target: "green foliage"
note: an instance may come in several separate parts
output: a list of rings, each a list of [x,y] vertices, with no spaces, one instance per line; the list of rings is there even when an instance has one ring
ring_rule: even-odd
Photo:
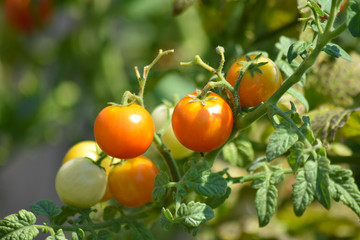
[[[354,37],[360,37],[360,2],[357,0],[350,0],[350,5],[347,13],[347,17],[346,21],[350,32]]]
[[[293,211],[298,218],[311,211],[315,200],[326,209],[331,209],[332,201],[341,202],[360,217],[360,192],[352,171],[332,164],[326,148],[331,142],[340,141],[344,145],[353,140],[351,147],[356,150],[359,146],[360,125],[358,96],[360,92],[357,67],[359,56],[353,53],[347,54],[349,46],[344,46],[341,41],[329,42],[347,28],[353,36],[360,36],[360,4],[358,0],[351,0],[346,11],[346,19],[340,16],[334,21],[321,18],[340,6],[340,1],[336,1],[336,6],[330,6],[333,1],[319,0],[300,1],[302,29],[312,31],[309,39],[298,38],[297,6],[289,8],[290,1],[283,1],[284,8],[276,1],[204,1],[197,5],[194,0],[175,0],[172,4],[173,13],[177,18],[168,19],[165,31],[156,27],[168,14],[157,15],[158,11],[163,9],[161,0],[145,4],[141,1],[90,3],[80,15],[89,21],[81,22],[73,35],[65,36],[53,50],[59,61],[48,55],[56,63],[54,85],[47,98],[53,100],[43,104],[38,94],[44,90],[36,76],[19,77],[20,95],[12,98],[11,92],[0,86],[0,112],[9,112],[0,121],[0,127],[6,126],[26,113],[25,119],[30,121],[19,128],[10,128],[0,140],[12,145],[21,136],[40,131],[43,124],[54,119],[45,113],[57,107],[58,116],[70,109],[84,109],[82,100],[92,93],[102,103],[110,96],[116,100],[123,89],[130,88],[134,78],[128,69],[145,57],[139,54],[151,55],[154,47],[164,45],[179,45],[181,58],[201,53],[212,59],[212,52],[207,52],[210,45],[226,44],[227,60],[261,47],[260,52],[273,56],[277,50],[276,63],[282,72],[285,81],[269,100],[253,108],[237,108],[230,96],[234,89],[224,83],[223,62],[225,54],[217,48],[221,58],[220,68],[213,68],[202,61],[198,54],[195,61],[188,65],[200,65],[210,72],[211,76],[198,70],[174,72],[178,54],[166,63],[159,61],[159,70],[170,68],[171,73],[160,74],[156,72],[147,86],[159,93],[170,94],[172,84],[155,87],[163,80],[172,80],[175,75],[177,83],[187,78],[196,79],[194,85],[202,86],[209,82],[203,89],[218,91],[227,99],[235,115],[233,133],[225,145],[212,152],[195,154],[191,157],[175,162],[163,144],[155,141],[165,161],[160,163],[162,171],[156,176],[152,202],[139,208],[129,208],[110,201],[88,209],[80,209],[70,206],[59,207],[51,201],[43,200],[30,206],[30,211],[23,210],[0,221],[0,239],[34,239],[40,231],[50,235],[46,239],[65,239],[64,231],[70,232],[72,239],[116,239],[129,236],[136,240],[150,240],[155,238],[149,225],[157,219],[164,230],[171,230],[173,226],[180,226],[193,235],[198,234],[200,227],[213,219],[212,227],[222,221],[224,215],[238,214],[238,209],[248,206],[256,210],[259,227],[271,226],[271,219],[282,215],[278,210],[288,203],[283,197],[291,194]],[[272,133],[266,141],[259,143],[244,129],[267,113],[268,126],[273,125]],[[253,205],[245,205],[231,199],[240,191],[233,185],[250,181],[254,194]],[[288,110],[283,110],[275,104],[287,92],[301,102],[307,114],[297,110],[295,104],[291,102]],[[120,39],[103,33],[112,32],[119,22],[133,20],[144,25],[140,30],[124,24]],[[329,95],[333,104],[342,106],[317,108]],[[290,191],[284,191],[288,174],[296,179]],[[49,221],[39,226],[34,214],[45,216]],[[148,94],[149,106],[155,103],[158,96]],[[217,163],[225,160],[228,168],[219,170]],[[13,63],[9,56],[1,56],[1,62]],[[74,82],[60,79],[72,79],[72,68],[77,69]],[[16,112],[19,105],[29,112]],[[50,127],[60,126],[66,123],[60,121]],[[86,94],[80,93],[83,86],[87,87]],[[25,107],[30,99],[32,108]],[[336,138],[340,128],[340,133],[343,138]],[[255,129],[256,134],[262,134],[261,130]],[[241,191],[240,200],[246,199]],[[30,68],[38,69],[33,62]],[[7,38],[5,46],[12,41]],[[145,83],[139,87],[143,92]],[[217,158],[221,151],[223,159]],[[285,31],[287,36],[278,36]],[[69,92],[69,98],[62,96]],[[14,42],[17,47],[22,43]],[[6,86],[15,86],[8,82]],[[147,41],[141,41],[146,36]]]
[[[6,240],[12,240],[31,239],[35,238],[39,234],[39,230],[33,225],[36,223],[36,218],[34,214],[28,211],[24,210],[20,210],[18,214],[13,214],[6,217],[0,221],[0,238]]]

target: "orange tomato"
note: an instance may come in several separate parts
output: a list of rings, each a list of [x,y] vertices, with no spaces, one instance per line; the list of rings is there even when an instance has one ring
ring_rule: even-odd
[[[128,106],[109,106],[103,109],[98,115],[95,121],[94,128],[94,133],[96,141],[101,149],[107,154],[115,158],[126,159],[133,158],[142,155],[151,145],[154,135],[155,130],[153,121],[150,114],[142,107],[136,104],[132,104]]]
[[[138,157],[126,160],[121,163],[117,165],[110,171],[109,178],[109,184],[111,192],[114,198],[120,203],[125,206],[134,207],[141,206],[151,201],[152,199],[152,194],[154,187],[155,178],[158,172],[158,168],[156,166],[152,161],[147,158],[143,156]]]
[[[233,116],[231,108],[225,100],[215,93],[211,93],[204,101],[196,101],[197,92],[186,96],[180,100],[173,111],[172,120],[172,125],[175,135],[182,145],[194,151],[201,152],[208,152],[216,149],[223,145],[230,136],[233,126]]]
[[[262,56],[256,61],[259,63],[266,62],[266,64],[258,67],[258,69],[262,72],[254,71],[254,76],[251,75],[250,71],[246,71],[240,83],[238,91],[239,98],[241,107],[245,106],[252,107],[256,106],[265,101],[279,88],[282,83],[282,77],[280,72],[276,64],[267,57]],[[238,62],[246,62],[247,60],[245,55],[234,62],[228,71],[226,76],[226,80],[234,87],[239,75],[239,70],[244,66]],[[257,55],[249,55],[252,61]]]

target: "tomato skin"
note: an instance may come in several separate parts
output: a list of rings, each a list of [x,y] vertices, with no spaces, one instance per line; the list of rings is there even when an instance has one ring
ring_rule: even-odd
[[[171,121],[167,121],[172,118],[173,108],[170,108],[163,104],[161,104],[155,108],[151,114],[152,118],[153,118],[155,127],[155,131],[157,132],[165,128],[165,129],[161,137],[161,138],[169,150],[173,158],[177,159],[181,159],[190,156],[193,152],[193,151],[187,148],[180,143],[176,137],[173,130],[172,126]],[[167,126],[165,125],[168,124]]]
[[[193,96],[197,96],[197,92],[186,96],[179,101],[174,110],[172,118],[172,126],[176,137],[185,147],[198,152],[208,152],[216,149],[223,145],[230,135],[233,127],[233,116],[231,108],[225,100],[215,93],[210,94],[204,105],[199,101],[193,100]]]
[[[99,157],[99,150],[100,150],[96,142],[94,141],[81,141],[72,146],[66,153],[62,164],[72,159],[82,157],[86,157],[91,159],[95,162]],[[107,175],[108,177],[109,173],[113,166],[112,167],[111,163],[116,163],[120,161],[119,159],[112,159],[108,157],[107,157],[102,160],[100,165],[105,169]],[[101,202],[109,200],[112,196],[110,191],[109,186],[107,186],[106,191],[102,199],[101,198]]]
[[[238,91],[239,98],[241,106],[254,107],[265,101],[281,86],[282,82],[282,77],[280,72],[278,68],[273,61],[266,57],[260,56],[257,62],[267,62],[267,64],[258,67],[262,73],[254,71],[254,77],[252,77],[250,71],[246,71],[240,83]],[[242,61],[247,61],[246,56],[243,56],[233,63],[228,71],[226,76],[226,80],[234,87],[239,75],[239,70],[244,66],[238,63]],[[255,55],[248,55],[252,60],[257,56]]]
[[[7,20],[12,26],[18,30],[27,34],[32,33],[35,28],[46,24],[50,19],[53,14],[53,4],[52,0],[39,0],[35,1],[31,0],[5,0],[4,5],[4,14]]]
[[[68,161],[74,158],[83,157],[87,157],[95,161],[98,157],[98,152],[97,145],[95,141],[82,141],[77,143],[70,148],[65,155],[63,160],[63,164]]]
[[[89,158],[75,158],[68,161],[61,166],[57,173],[55,183],[56,190],[62,202],[66,204],[74,206],[81,209],[88,208],[94,205],[100,201],[104,195],[106,189],[107,183],[107,176],[104,170],[98,166],[93,163]]]
[[[128,106],[109,106],[104,108],[98,115],[95,121],[94,130],[95,139],[101,149],[107,154],[115,158],[126,159],[137,157],[144,153],[151,145],[154,135],[154,124],[150,114],[142,107],[136,104],[132,104]]]
[[[138,157],[126,160],[124,162],[117,165],[110,171],[109,178],[109,184],[111,192],[114,198],[120,203],[125,206],[132,207],[136,207],[144,205],[152,200],[152,192],[154,188],[155,177],[158,173],[158,169],[154,163],[149,159],[143,156],[138,156]]]

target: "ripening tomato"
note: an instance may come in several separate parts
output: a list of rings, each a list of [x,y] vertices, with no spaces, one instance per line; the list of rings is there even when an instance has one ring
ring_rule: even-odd
[[[173,108],[168,108],[165,104],[161,104],[155,108],[151,114],[152,117],[154,122],[155,128],[156,133],[157,132],[163,129],[164,127],[165,129],[161,137],[161,138],[167,147],[168,147],[173,158],[177,159],[181,159],[190,156],[193,152],[193,151],[187,148],[180,143],[176,137],[173,130],[172,126],[171,121],[173,110]]]
[[[282,77],[280,72],[278,68],[275,63],[268,58],[263,56],[260,56],[257,61],[259,63],[266,62],[266,64],[258,67],[258,69],[262,72],[254,71],[254,76],[251,75],[250,71],[247,71],[244,75],[240,83],[238,91],[239,98],[241,107],[245,106],[252,107],[256,106],[265,101],[279,88],[282,83]],[[228,71],[226,76],[226,80],[234,87],[239,75],[239,70],[244,66],[238,63],[247,61],[246,56],[243,56],[234,63],[232,65]],[[252,61],[257,55],[249,55]]]
[[[63,160],[63,164],[68,161],[74,158],[85,157],[89,158],[95,161],[100,157],[99,154],[100,149],[95,141],[81,141],[70,148],[66,154]],[[120,160],[116,158],[112,160],[111,158],[107,157],[102,160],[100,165],[105,169],[107,175],[109,175],[110,170],[113,166],[110,164],[114,163],[114,164],[119,162]],[[104,201],[109,200],[112,196],[110,191],[109,186],[107,186],[106,191],[102,199],[101,198],[101,202]]]
[[[98,166],[90,159],[81,157],[72,159],[63,164],[58,171],[56,176],[55,185],[57,193],[62,202],[82,209],[91,207],[101,200],[106,190],[108,178],[104,170]]]
[[[223,145],[230,135],[233,127],[233,116],[231,108],[223,98],[213,92],[204,100],[200,101],[196,99],[198,93],[194,93],[186,96],[179,101],[174,110],[172,118],[172,126],[176,137],[183,145],[192,150],[199,152],[208,152],[216,149]]]
[[[15,28],[23,32],[28,34],[32,32],[36,27],[40,27],[48,23],[50,19],[53,14],[53,4],[52,0],[5,0],[4,5],[4,14],[8,22]]]
[[[155,178],[158,172],[158,169],[154,163],[149,159],[143,156],[138,157],[126,160],[119,164],[114,166],[109,175],[109,184],[111,192],[114,198],[122,205],[132,207],[136,207],[144,205],[152,200],[152,194],[154,187]]]
[[[151,145],[154,135],[154,124],[150,114],[142,107],[136,104],[132,104],[128,106],[109,106],[104,108],[98,115],[95,121],[94,130],[95,139],[101,149],[107,154],[115,158],[126,159],[137,157],[144,153]]]

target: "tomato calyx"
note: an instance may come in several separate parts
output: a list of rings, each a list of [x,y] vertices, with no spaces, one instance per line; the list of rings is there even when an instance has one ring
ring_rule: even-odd
[[[208,96],[213,92],[209,91],[205,91],[197,89],[196,92],[193,93],[188,95],[191,99],[190,98],[189,103],[198,102],[199,102],[204,106],[205,106],[207,101],[215,100],[219,98],[212,96]]]
[[[249,55],[247,55],[245,56],[247,61],[241,61],[236,64],[243,66],[237,71],[241,73],[239,76],[239,77],[247,71],[249,71],[252,77],[254,77],[256,71],[257,73],[263,74],[259,67],[265,65],[269,63],[267,62],[258,62],[259,59],[262,55],[260,52],[252,61]]]

